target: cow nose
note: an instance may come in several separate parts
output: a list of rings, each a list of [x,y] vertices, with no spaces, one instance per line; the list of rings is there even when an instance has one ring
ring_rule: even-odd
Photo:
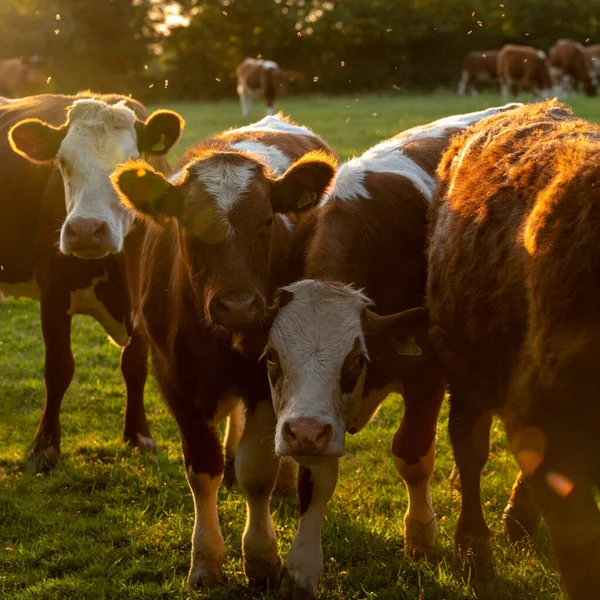
[[[314,418],[297,418],[299,419],[287,420],[283,425],[283,436],[291,451],[291,455],[310,455],[321,454],[325,452],[333,435],[333,429],[331,424],[322,421]]]
[[[252,294],[244,296],[223,295],[217,294],[212,299],[209,307],[209,311],[213,320],[223,325],[240,325],[251,324],[261,320],[264,316],[264,303],[258,294]]]
[[[72,254],[86,258],[90,258],[103,256],[109,252],[109,230],[107,222],[94,218],[74,217],[65,223],[64,244]]]

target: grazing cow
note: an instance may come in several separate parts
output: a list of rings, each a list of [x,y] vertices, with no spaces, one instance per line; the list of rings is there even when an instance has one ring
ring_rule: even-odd
[[[239,96],[242,113],[246,118],[249,114],[253,97],[263,97],[267,105],[267,115],[274,115],[274,105],[276,98],[284,92],[286,79],[285,74],[278,64],[273,61],[260,59],[247,58],[236,68],[237,82],[237,91]]]
[[[265,353],[277,422],[275,445],[278,455],[291,455],[300,463],[299,484],[301,515],[298,533],[290,551],[282,583],[283,598],[315,598],[322,565],[320,530],[324,510],[336,486],[339,457],[344,454],[345,432],[357,433],[367,422],[392,390],[404,393],[405,414],[391,446],[395,464],[407,487],[410,502],[405,517],[405,550],[408,555],[425,553],[435,545],[438,529],[428,487],[434,464],[436,421],[445,390],[444,377],[434,357],[428,351],[426,310],[422,308],[426,278],[426,214],[433,189],[436,166],[452,135],[486,117],[510,106],[445,118],[426,126],[414,128],[378,145],[341,166],[326,200],[319,208],[308,246],[304,276],[309,278],[282,288]],[[379,315],[368,308],[373,300]],[[348,284],[364,289],[366,295]]]
[[[458,94],[463,97],[468,89],[473,96],[478,95],[477,84],[482,82],[493,81],[497,80],[497,56],[498,52],[494,50],[489,50],[485,51],[473,51],[466,54],[463,59],[461,77],[458,88]]]
[[[576,118],[556,101],[522,108],[492,118],[456,138],[440,164],[438,174],[441,181],[431,207],[428,292],[432,340],[447,373],[451,394],[450,433],[461,482],[463,501],[455,538],[461,552],[475,552],[475,568],[490,571],[489,532],[482,513],[479,474],[488,457],[491,415],[498,412],[504,420],[510,447],[523,473],[524,479],[548,526],[565,587],[571,600],[600,598],[600,516],[593,493],[600,482],[598,428],[600,424],[598,362],[600,351],[600,324],[597,302],[600,291],[600,243],[597,232],[600,221],[600,169],[597,158],[600,151],[600,127]]]
[[[255,124],[212,137],[187,150],[178,172],[167,180],[141,161],[122,166],[112,176],[125,204],[150,223],[142,255],[142,315],[150,339],[155,372],[161,390],[178,423],[181,432],[186,474],[195,502],[195,517],[189,585],[212,585],[221,582],[224,547],[216,510],[217,490],[223,474],[224,462],[215,427],[242,399],[246,407],[246,424],[236,455],[236,477],[247,498],[248,516],[243,542],[245,572],[251,581],[278,583],[280,564],[268,506],[280,462],[273,449],[274,417],[265,366],[258,362],[267,336],[260,324],[276,287],[287,280],[288,265],[294,263],[290,245],[296,218],[290,211],[308,211],[317,202],[333,176],[336,160],[324,142],[309,130],[272,115]]]
[[[560,39],[549,51],[550,69],[553,78],[567,95],[570,88],[576,89],[580,84],[587,96],[595,96],[598,82],[597,77],[592,62],[585,52],[585,47],[581,44],[568,39]]]
[[[552,93],[552,82],[548,68],[546,55],[543,51],[527,46],[509,45],[504,46],[498,53],[497,60],[497,70],[504,99],[507,100],[509,90],[514,97],[518,97],[519,85],[530,92],[533,100],[537,98],[548,98]]]
[[[596,44],[588,46],[584,46],[584,51],[588,59],[591,63],[597,77],[600,75],[600,44]]]
[[[18,96],[22,96],[39,92],[46,82],[47,75],[46,71],[47,61],[41,57],[36,55],[26,58],[0,59],[0,95],[4,95],[13,97]]]
[[[119,162],[128,157],[156,155],[155,165],[164,171],[168,166],[163,156],[179,137],[180,119],[175,113],[160,111],[148,118],[142,104],[124,97],[84,94],[75,96],[47,95],[33,96],[0,104],[0,184],[2,188],[0,230],[0,290],[6,295],[40,300],[42,330],[46,352],[45,372],[46,404],[29,456],[29,466],[49,468],[55,464],[60,454],[60,405],[75,371],[70,341],[71,320],[74,313],[93,316],[116,343],[122,346],[121,367],[127,388],[127,404],[124,423],[124,440],[145,449],[153,449],[155,445],[148,428],[143,405],[143,391],[147,367],[146,345],[132,316],[135,308],[129,290],[138,284],[139,250],[143,229],[121,206],[108,176]]]

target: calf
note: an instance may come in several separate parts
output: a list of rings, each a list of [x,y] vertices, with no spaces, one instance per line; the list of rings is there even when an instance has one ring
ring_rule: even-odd
[[[463,59],[461,77],[458,88],[458,94],[463,97],[468,89],[473,96],[478,94],[476,85],[481,82],[497,80],[497,56],[498,52],[494,50],[486,51],[473,51],[466,54]]]
[[[60,405],[75,371],[70,342],[71,319],[74,314],[86,314],[95,318],[115,342],[122,346],[121,367],[127,388],[127,404],[124,423],[124,440],[145,449],[153,449],[155,445],[148,428],[143,406],[143,391],[147,366],[147,350],[137,323],[132,319],[136,306],[130,293],[138,283],[139,247],[144,228],[121,208],[108,176],[120,160],[128,157],[156,155],[155,165],[164,170],[168,167],[162,156],[179,137],[180,118],[172,112],[159,111],[148,118],[143,106],[136,101],[119,96],[99,96],[84,94],[76,96],[41,95],[0,103],[0,184],[2,188],[0,231],[0,291],[5,295],[29,297],[40,301],[41,322],[46,352],[45,370],[46,404],[29,456],[30,468],[53,467],[60,455]]]
[[[269,509],[270,498],[280,462],[273,450],[274,419],[266,371],[258,359],[265,342],[260,324],[276,286],[286,282],[295,217],[287,211],[306,211],[317,202],[333,175],[336,161],[324,142],[309,130],[277,117],[268,117],[257,123],[210,138],[188,150],[177,173],[167,180],[142,161],[124,165],[112,175],[124,202],[134,213],[150,223],[142,255],[142,315],[150,339],[155,373],[160,389],[178,423],[181,434],[187,479],[196,505],[189,584],[212,585],[221,582],[224,547],[216,511],[217,490],[223,474],[224,462],[215,427],[242,399],[246,407],[246,424],[236,455],[236,477],[247,498],[248,516],[243,542],[245,572],[253,582],[277,584],[280,565]]]
[[[324,510],[336,486],[339,457],[344,454],[345,431],[356,433],[366,424],[386,396],[394,390],[404,393],[405,414],[391,446],[395,463],[408,488],[409,504],[404,520],[406,554],[423,554],[435,545],[438,529],[428,487],[434,464],[436,421],[445,390],[444,377],[434,357],[428,351],[426,310],[422,308],[426,277],[425,241],[427,208],[435,184],[434,171],[453,133],[511,106],[445,118],[426,126],[414,128],[380,144],[341,166],[326,200],[320,205],[308,248],[303,280],[282,288],[266,351],[268,369],[277,425],[274,444],[278,455],[292,455],[300,464],[299,483],[301,515],[297,536],[288,557],[282,588],[283,598],[315,597],[322,564],[320,529]],[[368,308],[373,300],[379,315]]]
[[[237,82],[237,91],[239,96],[242,113],[245,117],[249,115],[253,97],[263,97],[267,105],[267,115],[274,115],[274,105],[276,98],[284,92],[286,79],[285,74],[278,64],[273,61],[260,59],[247,58],[236,68]]]
[[[475,552],[475,569],[490,571],[489,531],[483,517],[480,496],[480,473],[488,457],[491,415],[499,412],[505,423],[509,443],[529,488],[548,525],[565,587],[572,600],[600,598],[600,516],[592,489],[600,483],[598,432],[600,412],[595,396],[600,393],[597,364],[600,347],[600,324],[596,300],[600,291],[600,243],[596,234],[600,217],[599,166],[600,128],[578,119],[556,101],[536,106],[526,106],[484,121],[454,140],[437,170],[441,181],[432,202],[427,293],[431,320],[431,337],[446,371],[451,392],[450,433],[462,487],[462,506],[455,537],[461,552]]]
[[[591,96],[595,96],[598,82],[591,59],[587,56],[583,45],[568,39],[560,39],[550,50],[549,57],[551,68],[551,72],[558,85],[567,93],[572,86],[575,90],[581,84],[586,95]]]
[[[519,85],[530,92],[533,100],[540,98],[548,98],[552,93],[552,82],[548,67],[546,54],[542,51],[528,46],[520,46],[507,44],[499,51],[497,57],[497,70],[504,99],[507,100],[509,90],[514,97],[518,96]]]

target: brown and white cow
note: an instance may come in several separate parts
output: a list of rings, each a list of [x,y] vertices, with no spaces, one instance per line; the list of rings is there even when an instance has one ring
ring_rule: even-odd
[[[300,464],[299,483],[301,514],[298,532],[288,556],[282,584],[282,598],[315,598],[322,565],[321,526],[324,510],[336,487],[339,457],[344,454],[346,431],[356,433],[366,424],[390,391],[402,392],[405,403],[405,413],[392,445],[393,460],[408,489],[409,502],[405,520],[405,550],[408,555],[425,553],[435,545],[438,529],[428,487],[434,464],[436,421],[445,390],[444,376],[430,352],[427,339],[428,317],[423,305],[426,277],[426,215],[435,183],[435,168],[452,135],[484,118],[515,105],[445,118],[426,126],[414,128],[373,147],[364,154],[341,165],[330,192],[318,210],[315,227],[309,241],[303,280],[282,288],[266,351],[276,422],[275,447],[278,455],[292,455]]]
[[[600,356],[600,323],[597,301],[600,291],[600,242],[597,235],[600,212],[599,163],[600,127],[574,117],[569,110],[554,101],[535,106],[528,106],[493,117],[456,138],[437,170],[441,181],[432,203],[429,257],[428,301],[431,318],[431,336],[446,370],[451,393],[450,432],[461,481],[463,502],[455,539],[462,552],[475,551],[475,567],[487,571],[490,566],[489,532],[483,516],[480,495],[480,473],[488,458],[491,415],[499,412],[505,423],[510,447],[524,475],[525,481],[546,521],[565,588],[571,600],[600,598],[600,515],[593,490],[600,484],[598,432],[600,424],[598,361]]]
[[[45,84],[48,76],[48,61],[39,56],[36,55],[24,58],[0,59],[0,95],[4,95],[12,97],[23,96],[40,92]]]
[[[584,46],[584,51],[588,59],[591,63],[597,77],[600,76],[600,44],[595,44],[588,46]]]
[[[495,50],[489,50],[485,51],[470,51],[463,57],[461,76],[458,88],[458,95],[464,96],[467,91],[472,95],[478,95],[477,84],[497,80],[497,56],[498,52]]]
[[[9,296],[33,298],[41,302],[41,321],[46,351],[45,374],[46,404],[29,456],[31,468],[54,466],[60,454],[60,405],[73,376],[74,365],[70,342],[70,327],[73,314],[85,314],[94,317],[116,343],[122,346],[121,367],[127,388],[127,403],[124,425],[124,440],[146,449],[154,449],[155,443],[150,434],[143,407],[143,390],[147,368],[147,350],[138,325],[131,320],[136,307],[130,292],[138,284],[139,250],[143,229],[121,205],[108,177],[119,162],[129,157],[156,155],[156,167],[166,171],[168,166],[163,156],[180,136],[181,120],[175,113],[160,111],[148,118],[142,104],[124,97],[84,94],[76,96],[45,95],[28,97],[0,104],[0,211],[0,292]]]
[[[546,55],[543,51],[532,47],[507,44],[497,54],[497,70],[503,96],[506,102],[509,92],[515,97],[518,97],[519,87],[522,87],[531,93],[532,100],[549,97],[554,93]]]
[[[196,505],[189,584],[212,585],[221,582],[225,548],[218,521],[216,505],[218,487],[223,473],[223,458],[215,428],[241,398],[246,406],[246,425],[236,455],[236,477],[247,498],[248,516],[243,542],[245,572],[251,581],[278,583],[280,563],[268,505],[280,462],[273,449],[274,418],[266,370],[259,360],[267,335],[261,324],[276,287],[296,274],[289,266],[300,261],[290,253],[296,217],[286,212],[307,211],[317,202],[333,176],[337,161],[323,141],[309,130],[272,115],[255,124],[215,136],[189,148],[177,173],[167,180],[142,161],[123,166],[112,175],[126,205],[151,224],[143,247],[142,314],[151,343],[155,373],[161,390],[178,423],[182,437],[186,474]]]
[[[274,104],[278,96],[282,94],[285,90],[286,77],[284,72],[275,61],[261,59],[245,58],[236,69],[237,83],[237,92],[239,96],[242,113],[245,117],[249,115],[253,98],[260,97],[264,98],[267,106],[267,115],[274,115]]]
[[[551,75],[566,95],[570,89],[576,89],[581,85],[586,95],[591,96],[595,96],[598,83],[597,76],[591,60],[586,54],[584,46],[577,42],[567,39],[560,39],[550,50],[549,55]]]

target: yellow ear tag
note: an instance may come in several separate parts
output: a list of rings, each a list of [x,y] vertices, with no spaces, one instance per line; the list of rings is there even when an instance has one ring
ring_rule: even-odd
[[[298,202],[298,208],[301,208],[305,206],[313,203],[317,198],[317,194],[313,191],[304,190]]]
[[[151,147],[151,151],[156,152],[160,152],[164,150],[166,146],[165,142],[166,138],[165,134],[161,132],[160,136],[160,140],[155,144]]]
[[[422,349],[418,345],[412,335],[404,344],[398,345],[397,350],[398,355],[414,356],[422,356]]]

